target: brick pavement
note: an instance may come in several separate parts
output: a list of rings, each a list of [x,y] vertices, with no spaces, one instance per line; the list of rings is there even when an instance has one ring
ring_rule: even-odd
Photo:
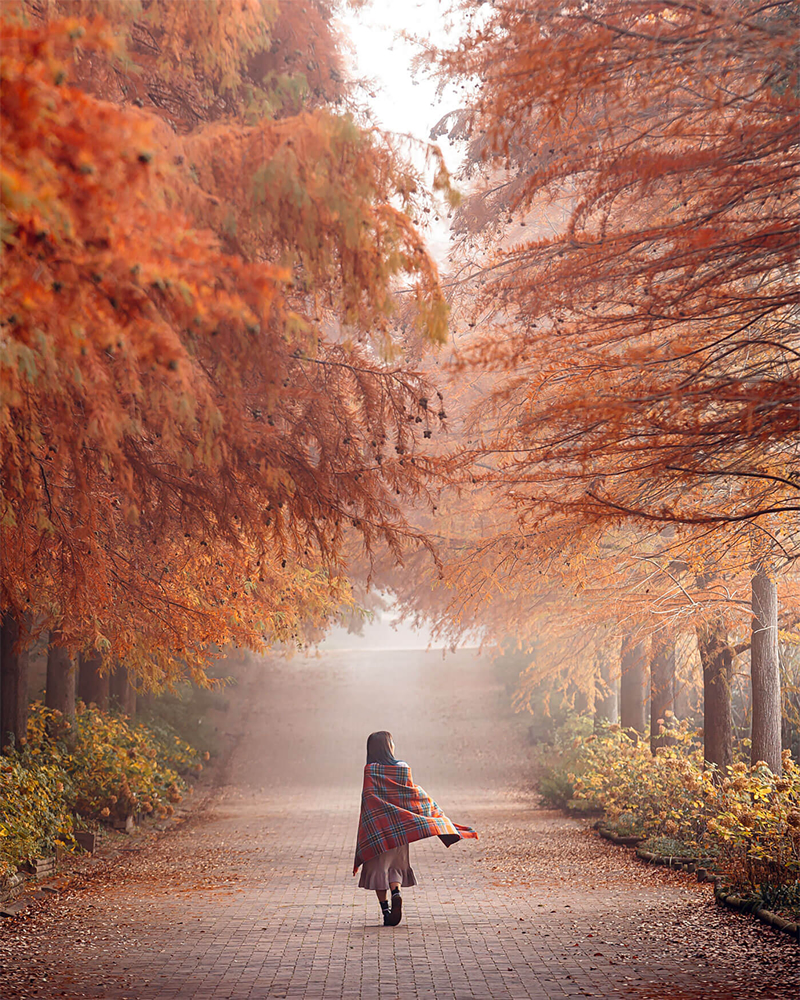
[[[237,722],[244,734],[226,782],[204,813],[108,871],[98,865],[97,883],[71,889],[19,933],[20,951],[32,973],[29,985],[4,992],[3,996],[206,1000],[260,998],[443,1000],[550,1000],[567,997],[628,997],[646,1000],[759,997],[774,1000],[797,996],[798,978],[789,965],[792,943],[734,916],[718,914],[690,879],[643,867],[632,876],[628,855],[589,836],[578,821],[538,810],[524,787],[527,758],[520,721],[505,715],[503,696],[486,665],[466,655],[444,663],[434,654],[353,658],[342,652],[311,662],[278,663],[250,679],[250,714]],[[437,840],[411,845],[411,859],[421,884],[404,892],[404,921],[398,928],[383,928],[374,894],[357,889],[351,870],[364,739],[370,728],[391,728],[417,779],[456,821],[476,825],[483,839],[445,849]],[[756,987],[707,921],[743,936],[751,960],[762,963]],[[690,923],[691,949],[672,943],[671,928]]]

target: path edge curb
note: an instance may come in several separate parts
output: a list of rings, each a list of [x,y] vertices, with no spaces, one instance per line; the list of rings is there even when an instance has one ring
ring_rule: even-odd
[[[761,922],[785,933],[792,937],[800,944],[800,925],[796,922],[788,921],[771,911],[761,908],[753,908],[750,902],[734,894],[727,894],[720,888],[719,879],[714,879],[714,892],[716,901],[720,904],[742,913],[750,913]]]
[[[800,923],[789,921],[770,911],[762,908],[753,908],[752,903],[734,894],[727,894],[721,889],[719,876],[701,877],[700,872],[705,870],[698,867],[699,859],[693,859],[687,863],[687,859],[659,858],[650,852],[644,851],[631,841],[636,840],[640,842],[645,838],[619,837],[604,827],[597,825],[594,830],[600,837],[618,846],[633,848],[637,857],[646,864],[661,865],[690,872],[697,871],[698,881],[711,881],[714,885],[714,896],[717,903],[744,914],[749,913],[763,923],[790,936],[800,945]]]

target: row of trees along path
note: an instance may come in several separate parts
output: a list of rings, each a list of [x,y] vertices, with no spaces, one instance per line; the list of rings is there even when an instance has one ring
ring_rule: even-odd
[[[357,127],[331,3],[313,0],[302,7],[262,0],[132,3],[24,2],[2,5],[3,238],[6,249],[3,284],[0,430],[2,651],[0,721],[3,745],[25,737],[27,704],[26,649],[37,636],[49,636],[47,703],[70,715],[76,695],[105,706],[112,686],[126,706],[131,687],[157,690],[185,677],[203,684],[209,652],[230,643],[247,647],[301,641],[353,603],[343,569],[346,546],[398,551],[402,539],[418,537],[397,498],[425,498],[432,477],[423,436],[440,422],[421,409],[426,377],[411,362],[423,344],[444,339],[446,308],[436,269],[410,219],[423,196],[421,179],[377,130]],[[449,195],[447,171],[433,150],[429,164],[434,186]]]
[[[157,0],[147,6],[29,2],[7,4],[3,11],[4,241],[0,545],[3,549],[0,727],[4,744],[25,736],[27,644],[49,635],[47,702],[69,715],[76,699],[131,704],[131,686],[158,689],[186,676],[203,684],[210,649],[304,640],[354,602],[351,580],[371,575],[452,640],[475,628],[539,647],[530,684],[549,678],[600,703],[620,688],[622,724],[643,732],[649,692],[654,746],[669,737],[658,728],[674,707],[676,656],[692,633],[702,667],[707,760],[724,768],[732,762],[731,677],[735,656],[751,651],[753,758],[781,770],[779,635],[791,644],[798,615],[796,552],[798,94],[796,5],[603,3],[586,10],[543,2],[466,6],[464,36],[451,50],[428,54],[445,79],[477,82],[468,101],[438,126],[466,144],[467,195],[454,220],[457,243],[445,288],[412,220],[427,205],[422,180],[384,134],[359,127],[329,3],[311,0],[304,9],[263,0],[190,5]],[[456,204],[441,156],[430,147],[432,187]],[[423,349],[445,339],[449,298],[453,338],[435,357]],[[444,391],[456,426],[447,440],[438,433],[445,419]]]
[[[453,221],[457,244],[446,286],[454,306],[450,371],[463,418],[458,456],[463,494],[442,502],[435,528],[444,552],[444,583],[432,572],[421,596],[418,577],[397,584],[411,612],[426,614],[453,641],[478,626],[499,640],[514,635],[534,660],[520,698],[529,704],[544,681],[592,701],[607,716],[618,685],[623,725],[643,733],[651,705],[653,746],[669,738],[658,729],[675,706],[675,668],[700,656],[706,758],[724,770],[732,761],[731,689],[735,657],[750,650],[753,759],[781,772],[780,636],[788,663],[798,621],[796,444],[798,428],[797,389],[798,37],[797,5],[716,2],[672,8],[646,0],[575,7],[532,1],[473,7],[474,19],[453,49],[428,55],[446,80],[477,83],[468,104],[447,114],[433,132],[466,143],[466,198]]]

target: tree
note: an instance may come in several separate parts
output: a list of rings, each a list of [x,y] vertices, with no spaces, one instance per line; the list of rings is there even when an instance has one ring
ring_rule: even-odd
[[[636,642],[629,638],[623,641],[621,656],[620,724],[625,729],[640,736],[644,735],[647,722],[650,688],[647,655],[647,646],[645,642]]]
[[[723,773],[733,764],[733,735],[731,713],[731,688],[733,651],[724,622],[716,621],[707,626],[698,627],[697,634],[704,681],[704,743],[706,760],[718,766]]]
[[[777,582],[769,564],[762,561],[757,564],[752,583],[752,608],[753,616],[751,646],[752,720],[751,762],[765,761],[776,775],[782,773],[781,710],[781,689],[778,647],[778,605]]]
[[[0,750],[4,750],[7,746],[17,744],[24,738],[27,731],[28,705],[28,658],[25,646],[26,635],[18,620],[12,614],[4,613],[0,625]]]
[[[795,486],[782,476],[781,442],[790,443],[798,423],[791,407],[797,285],[793,275],[797,196],[792,180],[797,163],[798,121],[796,46],[800,25],[795,4],[714,3],[675,10],[650,2],[592,4],[591,10],[532,1],[496,5],[493,17],[442,59],[448,73],[481,77],[472,119],[484,157],[500,158],[510,175],[504,211],[525,217],[553,196],[570,207],[566,225],[549,238],[524,241],[499,255],[483,278],[474,317],[500,317],[502,338],[491,323],[464,354],[467,363],[508,372],[493,392],[498,405],[519,415],[491,442],[509,455],[503,468],[508,478],[536,484],[536,503],[541,511],[563,491],[562,503],[577,503],[586,517],[628,512],[659,519],[738,520],[762,516],[773,508],[793,510]],[[743,501],[731,510],[731,487]]]
[[[564,5],[529,0],[483,8],[457,48],[438,57],[446,76],[476,81],[474,102],[458,116],[457,127],[470,137],[472,162],[483,161],[489,184],[468,201],[459,221],[466,264],[458,284],[474,303],[468,318],[474,334],[459,344],[459,371],[495,372],[489,400],[482,403],[472,472],[517,519],[519,536],[550,554],[553,526],[570,520],[588,539],[620,524],[682,526],[674,543],[690,552],[682,577],[720,571],[720,552],[730,561],[726,574],[741,574],[747,546],[736,526],[743,522],[768,523],[779,552],[795,545],[796,486],[790,475],[797,425],[796,313],[798,300],[795,266],[799,116],[796,54],[800,28],[796,4],[714,3],[673,7],[653,2]],[[708,758],[724,767],[729,759],[730,707],[725,698],[732,654],[725,617],[697,622],[706,678]]]
[[[3,21],[4,237],[9,249],[4,280],[4,331],[8,345],[0,370],[2,401],[3,546],[14,555],[4,563],[0,601],[16,617],[30,612],[39,628],[57,628],[64,646],[122,660],[155,687],[187,672],[201,681],[207,647],[231,640],[247,645],[297,635],[305,616],[323,620],[347,599],[346,583],[337,577],[347,529],[359,533],[367,547],[413,534],[395,500],[399,494],[426,494],[426,456],[415,453],[425,380],[401,361],[383,361],[373,347],[397,351],[390,328],[394,281],[404,276],[415,290],[419,336],[441,338],[445,313],[435,269],[402,207],[411,197],[409,174],[379,139],[325,113],[285,122],[219,126],[190,148],[202,175],[204,149],[242,150],[241,168],[269,170],[246,207],[257,240],[242,248],[250,259],[223,249],[210,231],[196,227],[210,198],[196,182],[193,191],[166,163],[173,139],[144,110],[118,108],[65,84],[73,47],[80,43],[82,65],[96,52],[102,62],[114,45],[102,25],[57,20],[32,28]]]
[[[76,70],[82,89],[118,104],[133,103],[152,111],[180,133],[189,132],[210,122],[233,118],[248,123],[294,115],[311,107],[344,103],[348,96],[346,73],[341,56],[340,41],[332,19],[338,4],[324,0],[308,0],[301,9],[273,0],[218,0],[192,5],[171,0],[147,0],[146,4],[117,3],[106,0],[25,0],[20,4],[29,18],[40,21],[57,16],[94,18],[99,15],[125,40],[125,51],[79,54]]]
[[[75,709],[77,682],[77,665],[67,649],[61,643],[61,638],[57,630],[50,631],[47,658],[47,668],[45,692],[45,703],[47,707],[60,712],[67,718],[75,717]]]
[[[658,633],[651,639],[650,680],[650,740],[653,753],[660,747],[672,745],[674,741],[667,731],[670,717],[674,716],[675,702],[675,674],[676,670],[674,638],[668,634]]]

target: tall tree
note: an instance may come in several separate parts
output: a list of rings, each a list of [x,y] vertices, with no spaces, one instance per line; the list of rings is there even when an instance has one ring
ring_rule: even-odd
[[[26,647],[27,640],[25,619],[18,618],[9,612],[4,612],[0,621],[0,751],[11,745],[18,745],[27,735],[28,701],[28,671],[29,665]]]
[[[732,668],[734,651],[729,641],[728,630],[722,620],[712,621],[708,624],[697,628],[698,645],[703,673],[704,752],[706,761],[716,766],[724,774],[733,764],[733,733],[731,703]]]
[[[108,670],[103,668],[103,659],[101,651],[94,650],[80,654],[79,662],[77,692],[79,698],[87,704],[93,704],[103,711],[107,711],[110,706],[110,676]]]
[[[124,110],[64,84],[78,40],[82,59],[113,52],[113,41],[100,24],[54,21],[34,27],[3,21],[4,238],[8,246],[3,319],[8,348],[0,363],[3,495],[2,543],[13,556],[4,562],[0,600],[10,611],[33,610],[42,629],[57,624],[66,647],[94,649],[127,660],[147,683],[161,683],[187,670],[201,677],[204,649],[231,640],[253,645],[273,636],[291,639],[304,615],[329,616],[347,594],[336,573],[349,529],[359,534],[368,549],[380,539],[395,547],[412,533],[397,502],[397,495],[425,496],[429,474],[425,454],[416,454],[426,382],[400,359],[384,362],[377,352],[401,351],[390,327],[394,281],[404,276],[415,290],[417,335],[440,340],[446,313],[435,270],[406,214],[414,182],[381,139],[323,112],[286,122],[217,126],[206,137],[195,137],[185,174],[204,178],[205,161],[226,146],[254,184],[246,199],[230,198],[231,212],[250,222],[245,256],[224,249],[206,228],[214,196],[171,166],[174,136],[141,109]],[[219,171],[206,186],[237,187]]]
[[[647,651],[647,644],[627,636],[622,645],[621,660],[620,723],[623,728],[643,736],[648,720],[649,694],[649,677]]]
[[[51,630],[49,637],[45,694],[45,703],[47,707],[60,712],[67,718],[74,718],[77,686],[77,665],[67,649],[61,644],[61,637],[58,630]]]
[[[752,582],[752,610],[753,614],[751,643],[752,725],[751,762],[765,761],[775,774],[782,774],[781,707],[781,685],[778,643],[778,595],[774,570],[764,558],[757,561]]]
[[[650,732],[651,748],[654,753],[659,747],[671,745],[674,741],[667,731],[670,716],[674,715],[675,699],[675,643],[673,637],[662,632],[654,635],[651,641],[650,676]]]
[[[437,57],[446,76],[475,81],[473,104],[458,115],[455,127],[469,140],[471,168],[483,162],[487,185],[468,200],[458,221],[464,250],[458,282],[473,333],[459,342],[458,370],[495,373],[477,419],[471,474],[517,517],[519,532],[533,548],[571,511],[585,538],[619,524],[683,524],[675,539],[686,548],[689,573],[729,556],[732,574],[741,574],[745,556],[735,525],[781,515],[771,523],[786,549],[796,544],[797,487],[789,475],[797,432],[797,287],[793,271],[797,237],[800,112],[797,59],[800,19],[795,3],[710,3],[673,7],[646,0],[563,6],[544,0],[500,1],[488,12],[482,7],[458,47]],[[729,761],[730,727],[728,622],[711,614],[697,624],[705,671],[708,757],[724,767]],[[714,540],[707,532],[728,524]]]
[[[611,657],[607,651],[602,650],[598,658],[598,664],[599,682],[595,695],[595,716],[598,721],[617,724],[619,720],[620,680],[619,670],[614,670],[611,663]]]

